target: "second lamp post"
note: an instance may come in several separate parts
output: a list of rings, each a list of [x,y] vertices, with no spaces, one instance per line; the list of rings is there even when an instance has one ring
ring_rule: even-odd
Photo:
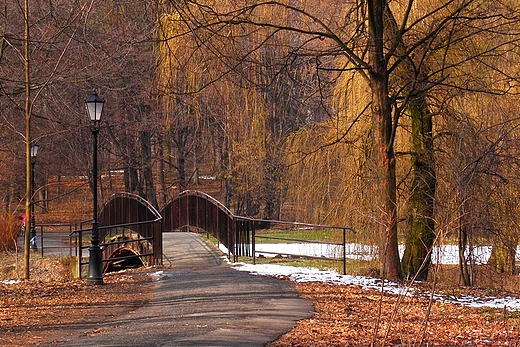
[[[98,227],[97,196],[97,179],[98,175],[97,164],[97,141],[100,128],[100,121],[104,104],[105,101],[98,96],[98,95],[95,89],[90,96],[85,102],[87,110],[91,123],[91,130],[93,137],[93,157],[92,170],[93,208],[93,213],[92,232],[91,245],[89,248],[89,263],[88,272],[86,280],[86,285],[99,285],[103,284],[103,276],[101,268],[101,251]]]

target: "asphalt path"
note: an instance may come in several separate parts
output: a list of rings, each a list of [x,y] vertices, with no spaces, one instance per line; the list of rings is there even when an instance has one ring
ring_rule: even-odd
[[[70,239],[69,235],[70,231],[66,230],[61,230],[55,231],[45,230],[42,236],[41,230],[37,229],[36,238],[36,244],[37,250],[33,253],[36,255],[56,257],[64,257],[72,255],[75,255],[75,249],[70,247]],[[24,236],[19,234],[17,240],[19,248],[23,249],[24,245]]]
[[[238,346],[264,346],[292,328],[297,321],[311,316],[313,311],[312,303],[301,298],[290,282],[269,277],[259,276],[236,270],[222,257],[222,253],[201,236],[190,233],[165,233],[163,239],[164,264],[168,267],[156,273],[157,278],[152,299],[149,303],[133,312],[104,323],[108,328],[101,334],[77,337],[64,343],[55,343],[51,346]],[[98,327],[103,330],[104,325]],[[117,325],[117,329],[110,328]]]

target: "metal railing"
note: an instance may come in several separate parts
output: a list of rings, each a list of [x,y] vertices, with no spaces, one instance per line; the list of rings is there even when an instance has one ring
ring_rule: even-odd
[[[88,252],[83,252],[90,247],[90,239],[84,244],[84,237],[92,234],[92,228],[82,228],[71,232],[70,236],[76,238],[76,255],[78,259],[78,272],[79,278],[82,278],[82,267],[89,264],[88,259],[84,261],[84,254],[88,255]],[[125,239],[120,241],[106,242],[101,242],[100,246],[103,251],[110,246],[116,246],[124,244],[138,244],[145,241],[153,243],[154,236],[149,237],[140,237],[136,239]],[[136,226],[158,222],[156,220],[152,220],[150,221],[145,221],[98,227],[99,231],[111,229],[120,229],[118,228],[126,229],[132,226]],[[151,260],[146,261],[146,258],[150,258],[154,256],[153,250],[150,252],[140,253],[133,256],[121,256],[116,258],[119,260],[128,259],[138,257],[144,263],[148,262],[151,263]],[[113,259],[109,257],[101,260],[102,264],[105,264]],[[137,250],[139,247],[135,247]]]
[[[258,219],[236,216],[235,219],[245,221],[249,224],[248,229],[251,230],[251,252],[253,259],[253,264],[256,264],[256,253],[267,254],[271,254],[290,257],[297,257],[311,259],[316,259],[340,262],[343,262],[343,274],[346,274],[347,259],[347,231],[355,234],[356,232],[353,228],[344,226],[338,226],[318,224],[273,220]],[[316,244],[336,246],[342,248],[342,257],[319,256],[315,256],[302,253],[292,253],[281,251],[265,251],[257,252],[256,245],[256,239],[261,239],[292,242],[308,244]],[[309,230],[320,229],[333,229],[342,231],[342,243],[320,240],[286,237],[262,235],[257,235],[257,230],[256,225],[265,226],[260,229],[271,230],[273,225],[289,226],[293,229],[305,229]]]
[[[35,223],[37,252],[41,255],[42,259],[45,255],[58,256],[74,256],[73,251],[75,247],[69,235],[77,228],[77,224],[73,223]]]

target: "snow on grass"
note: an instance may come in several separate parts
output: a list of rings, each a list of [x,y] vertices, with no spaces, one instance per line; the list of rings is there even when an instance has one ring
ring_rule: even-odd
[[[320,243],[280,243],[276,244],[256,244],[255,249],[256,254],[268,257],[277,254],[295,254],[307,256],[319,257],[336,258],[341,259],[343,256],[343,246]],[[458,249],[458,245],[444,245],[432,247],[432,263],[437,264],[458,264],[459,260]],[[347,259],[353,259],[367,261],[375,259],[378,253],[378,248],[374,246],[352,243],[345,244],[345,255]],[[476,264],[486,264],[491,254],[491,246],[479,246],[473,248],[471,254],[466,253],[466,257],[471,257]],[[400,256],[402,257],[405,247],[400,244],[399,249]]]
[[[367,289],[380,289],[383,287],[388,292],[394,294],[404,294],[407,289],[394,282],[385,281],[384,286],[382,280],[375,278],[362,276],[342,275],[333,270],[321,270],[316,268],[291,266],[272,264],[259,264],[255,265],[243,263],[231,263],[232,267],[240,271],[245,271],[255,275],[258,275],[289,278],[291,280],[297,282],[320,282],[341,285],[358,285]]]
[[[399,295],[429,295],[416,291],[412,286],[408,286],[390,281],[383,281],[380,279],[362,276],[344,275],[332,270],[320,270],[316,268],[290,266],[274,264],[262,264],[230,263],[233,268],[239,271],[245,271],[255,275],[279,277],[284,277],[296,282],[320,282],[340,285],[359,286],[366,289],[384,290],[387,293]],[[434,299],[442,302],[473,307],[485,307],[506,309],[510,311],[520,311],[520,298],[510,296],[501,298],[489,296],[481,297],[466,295],[455,296],[439,294],[435,293]],[[438,261],[444,258],[444,263],[452,263],[456,257],[452,254],[456,248],[448,246],[438,250]],[[477,253],[481,258],[486,258],[488,249],[484,249]],[[284,252],[295,254],[299,254],[296,249],[290,250],[287,249],[287,245],[285,245]],[[278,245],[273,248],[264,248],[261,250],[272,252],[276,249],[281,250]],[[227,250],[221,245],[220,246],[222,251],[227,255]],[[301,245],[291,246],[299,248],[301,252]]]
[[[243,263],[231,263],[232,267],[239,271],[245,271],[255,275],[279,277],[284,277],[296,282],[319,282],[339,285],[360,286],[365,289],[383,290],[388,293],[399,295],[420,295],[411,287],[407,286],[390,281],[383,281],[380,279],[362,276],[342,275],[332,270],[321,270],[314,268],[299,267],[271,264],[259,264],[255,265]],[[483,297],[479,297],[467,295],[454,296],[450,295],[435,294],[434,299],[442,302],[473,307],[485,307],[506,309],[510,311],[516,311],[520,310],[520,298],[510,296],[502,298],[498,298],[490,296]]]

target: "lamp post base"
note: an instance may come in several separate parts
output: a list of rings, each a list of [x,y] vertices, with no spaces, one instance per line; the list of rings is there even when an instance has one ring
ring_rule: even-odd
[[[101,269],[101,250],[99,246],[90,246],[89,249],[89,261],[88,274],[86,278],[86,285],[103,285],[103,277]]]

